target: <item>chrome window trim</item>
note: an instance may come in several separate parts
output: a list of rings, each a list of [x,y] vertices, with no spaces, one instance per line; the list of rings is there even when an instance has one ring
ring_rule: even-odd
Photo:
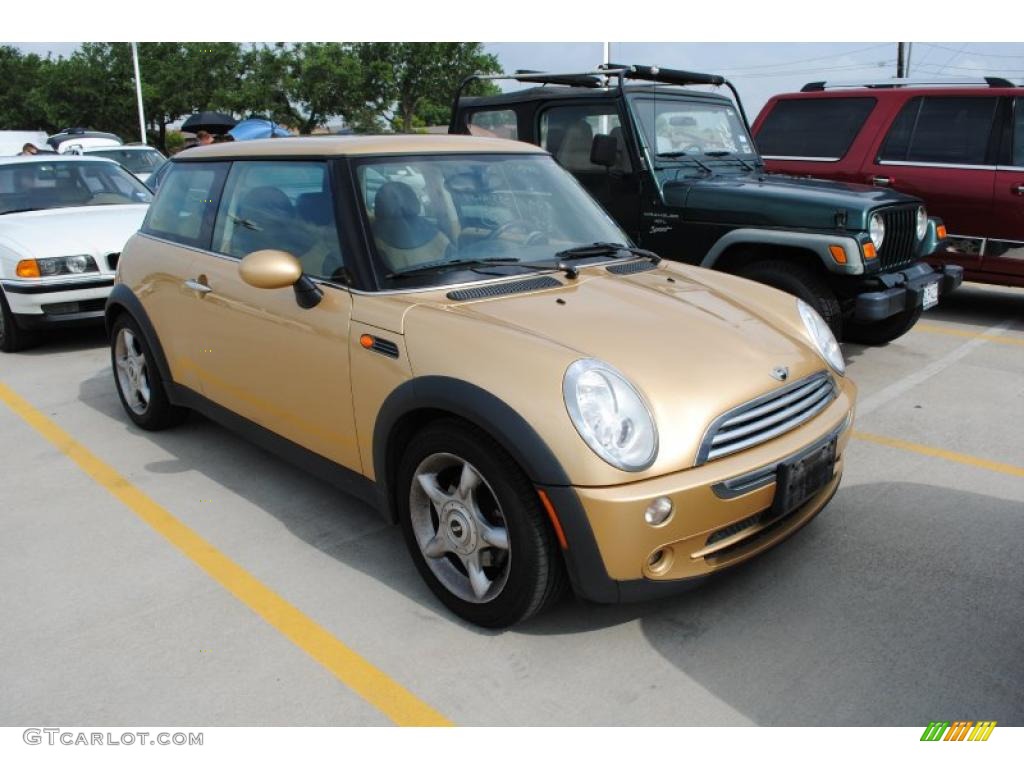
[[[877,164],[882,165],[912,167],[923,167],[946,168],[969,170],[995,170],[999,167],[995,165],[978,165],[947,163],[927,162],[903,161],[879,160]]]
[[[787,161],[788,160],[795,161],[818,162],[838,162],[843,158],[835,157],[822,157],[800,156],[776,155],[761,155],[762,159]]]
[[[1014,166],[1012,165],[1008,166],[1000,165],[995,166],[996,170],[1003,171],[1024,172],[1024,166]]]

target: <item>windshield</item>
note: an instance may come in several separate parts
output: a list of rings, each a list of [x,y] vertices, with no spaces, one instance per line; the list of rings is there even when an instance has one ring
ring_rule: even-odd
[[[22,211],[98,205],[142,204],[151,202],[151,193],[140,181],[114,163],[64,160],[57,162],[29,162],[0,165],[0,214]]]
[[[356,177],[375,247],[377,272],[394,287],[442,284],[474,279],[474,275],[497,276],[517,274],[555,259],[558,252],[597,242],[629,243],[625,234],[566,171],[547,155],[459,155],[372,159],[359,164]],[[460,268],[450,262],[464,262]]]
[[[689,157],[707,164],[708,158],[737,157],[748,160],[756,159],[756,153],[735,107],[725,103],[711,103],[667,97],[663,98],[638,97],[631,100],[632,108],[644,132],[647,145],[653,154],[663,156],[655,160],[658,166]]]
[[[144,173],[151,173],[166,161],[163,155],[155,149],[106,149],[102,150],[90,151],[87,154],[113,160],[135,174]]]

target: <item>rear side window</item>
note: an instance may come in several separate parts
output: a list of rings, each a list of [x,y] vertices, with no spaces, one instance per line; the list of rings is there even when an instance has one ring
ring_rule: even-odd
[[[194,247],[206,248],[209,243],[220,191],[226,171],[226,163],[180,163],[174,163],[166,176],[142,226],[142,232]]]
[[[227,180],[213,237],[212,250],[239,259],[254,251],[268,249],[284,250],[298,258],[306,275],[329,280],[338,278],[343,267],[327,165],[324,161],[235,161]]]
[[[540,131],[541,146],[552,154],[563,167],[574,173],[585,172],[607,173],[607,169],[591,162],[590,157],[594,136],[600,134],[610,135],[616,139],[618,150],[618,159],[614,168],[629,173],[630,165],[617,108],[613,105],[585,105],[581,106],[560,106],[547,109],[541,116]]]
[[[760,152],[767,157],[784,157],[823,160],[839,160],[845,155],[876,103],[876,99],[868,97],[850,98],[791,99],[778,101],[763,123],[756,139]]]
[[[515,111],[508,109],[494,110],[478,111],[471,114],[468,121],[468,128],[471,135],[503,138],[514,140],[518,138],[517,116]]]
[[[1020,168],[1024,168],[1024,98],[1015,98],[1014,115],[1013,154],[1013,166]]]
[[[988,148],[998,101],[997,97],[927,97],[919,96],[908,101],[891,127],[880,153],[881,161],[973,165],[982,165],[986,163]]]

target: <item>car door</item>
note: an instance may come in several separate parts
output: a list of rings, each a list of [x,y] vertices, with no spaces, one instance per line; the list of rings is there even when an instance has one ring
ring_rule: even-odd
[[[166,183],[151,205],[138,236],[149,242],[128,244],[132,257],[121,261],[120,272],[122,278],[139,298],[157,334],[175,382],[196,391],[201,391],[198,373],[203,347],[192,342],[205,334],[200,317],[194,313],[195,293],[187,284],[194,274],[194,264],[201,249],[208,248],[215,219],[216,207],[228,167],[228,163],[192,162],[173,162],[165,173]]]
[[[999,98],[991,95],[914,96],[906,102],[881,140],[877,152],[870,154],[864,169],[864,181],[890,188],[925,199],[930,214],[941,217],[957,249],[950,259],[970,269],[980,269],[980,255],[985,236],[993,225],[993,200],[995,176],[994,136]]]
[[[219,206],[210,249],[193,263],[196,291],[193,311],[200,318],[204,334],[193,341],[201,361],[200,378],[204,395],[213,402],[281,436],[349,468],[360,469],[353,415],[348,347],[352,297],[337,281],[344,274],[328,162],[301,159],[233,162]],[[248,254],[263,249],[285,250],[300,259],[305,274],[318,281],[324,296],[318,305],[310,309],[300,308],[293,289],[258,289],[241,280],[239,269],[241,259]]]
[[[540,146],[549,151],[562,166],[572,173],[589,192],[631,237],[636,237],[639,227],[639,182],[629,145],[629,139],[617,102],[605,101],[594,103],[557,104],[545,108],[538,114],[539,128],[537,135]],[[618,145],[618,158],[614,166],[610,168],[592,163],[590,157],[593,139],[598,133],[615,137]]]
[[[1004,150],[996,174],[993,212],[995,219],[990,239],[987,243],[983,260],[983,270],[996,276],[1002,281],[1018,285],[1024,284],[1024,96],[1013,99],[1012,112],[1008,115],[1007,129],[1004,133]]]

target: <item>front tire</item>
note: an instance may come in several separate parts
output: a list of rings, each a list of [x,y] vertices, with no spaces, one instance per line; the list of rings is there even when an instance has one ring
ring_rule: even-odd
[[[137,426],[150,431],[157,431],[178,425],[188,416],[188,410],[171,404],[159,373],[153,362],[153,355],[136,322],[128,314],[121,314],[114,323],[111,335],[111,364],[118,394],[126,413]]]
[[[922,315],[923,309],[920,305],[911,310],[905,311],[880,321],[869,323],[859,323],[855,321],[846,321],[844,328],[844,340],[867,345],[884,345],[900,337],[912,329]]]
[[[769,285],[791,294],[803,300],[817,311],[828,325],[837,339],[842,338],[843,325],[839,300],[826,281],[816,272],[800,264],[781,260],[755,261],[742,269],[740,275],[749,279]]]
[[[442,420],[429,425],[413,437],[400,461],[397,474],[398,511],[408,549],[419,572],[435,595],[454,613],[469,622],[488,628],[504,628],[525,620],[554,602],[565,589],[565,575],[561,556],[534,487],[500,445],[484,433],[458,420]]]
[[[18,326],[2,291],[0,291],[0,351],[11,353],[26,349],[37,343],[38,339],[37,335],[26,331]]]

